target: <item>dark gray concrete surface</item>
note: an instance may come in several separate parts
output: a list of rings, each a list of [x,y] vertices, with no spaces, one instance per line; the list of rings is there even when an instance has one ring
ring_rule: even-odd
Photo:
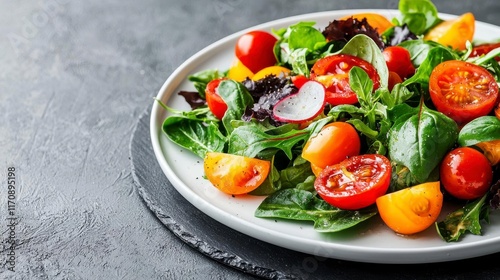
[[[172,71],[197,51],[225,36],[253,25],[288,16],[319,11],[354,8],[396,8],[398,1],[353,0],[349,1],[328,0],[298,1],[237,0],[191,1],[166,0],[128,1],[81,1],[59,0],[25,1],[1,0],[0,8],[0,279],[202,279],[246,279],[251,277],[206,258],[180,241],[163,226],[143,203],[134,187],[129,160],[129,142],[139,115],[152,105],[152,98]],[[478,20],[500,25],[500,3],[496,0],[474,1],[457,0],[453,1],[435,1],[439,11],[454,14],[472,11]],[[15,199],[9,199],[7,177],[9,168],[15,168]],[[9,256],[12,233],[16,241],[14,267]]]

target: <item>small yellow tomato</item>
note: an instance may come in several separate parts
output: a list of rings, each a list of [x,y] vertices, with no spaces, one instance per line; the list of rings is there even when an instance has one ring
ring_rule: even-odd
[[[456,19],[446,20],[440,23],[434,27],[424,36],[424,40],[434,41],[454,49],[462,50],[466,50],[466,42],[468,41],[472,42],[474,36],[475,26],[475,16],[471,13],[466,13]]]
[[[254,75],[240,60],[236,59],[235,59],[232,64],[232,65],[229,70],[227,76],[228,78],[240,82],[244,81],[247,78],[251,79]]]
[[[252,78],[252,80],[259,80],[264,78],[269,75],[274,75],[279,77],[281,75],[287,76],[291,71],[290,69],[280,66],[269,66],[257,72]]]
[[[268,176],[271,166],[270,161],[224,153],[208,152],[205,157],[204,162],[204,171],[207,178],[213,185],[224,193],[236,195],[241,194],[245,194],[254,190],[260,186]]]
[[[382,219],[387,226],[397,233],[405,235],[411,235],[423,231],[433,224],[437,219],[441,211],[443,203],[443,195],[440,189],[440,181],[421,184],[390,193],[377,198],[376,203],[379,213]]]

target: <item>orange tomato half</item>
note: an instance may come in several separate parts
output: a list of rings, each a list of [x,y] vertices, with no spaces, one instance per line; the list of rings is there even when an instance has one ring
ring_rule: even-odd
[[[329,165],[336,164],[351,156],[358,155],[360,151],[361,144],[359,135],[354,127],[348,123],[338,121],[325,125],[318,134],[308,140],[304,146],[302,153],[302,157],[317,167],[322,169]]]
[[[352,17],[358,20],[362,20],[364,18],[368,19],[367,20],[368,24],[374,28],[376,28],[378,33],[381,34],[394,25],[385,17],[379,14],[373,13],[359,13],[341,18],[341,20],[345,20],[351,17]]]
[[[245,194],[254,190],[260,186],[268,176],[271,166],[270,161],[263,160],[230,154],[213,152],[208,152],[205,157],[204,162],[204,171],[207,178],[213,185],[224,193],[236,195],[241,194]]]
[[[450,47],[454,49],[462,50],[466,50],[466,42],[468,41],[472,42],[474,36],[475,28],[475,16],[471,13],[467,13],[455,19],[447,20],[440,23],[434,27],[424,36],[424,40],[429,40],[437,42]]]
[[[433,224],[437,219],[441,211],[443,202],[443,195],[440,190],[440,182],[433,182],[425,183],[408,188],[381,196],[376,201],[377,208],[382,219],[387,226],[397,233],[405,235],[411,235],[423,231]]]

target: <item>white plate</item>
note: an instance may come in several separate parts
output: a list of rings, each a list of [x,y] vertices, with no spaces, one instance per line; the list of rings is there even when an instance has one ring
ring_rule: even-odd
[[[264,197],[234,197],[218,192],[203,176],[203,163],[201,159],[169,141],[160,129],[167,114],[155,101],[152,108],[150,124],[152,144],[157,159],[164,173],[177,190],[184,197],[193,205],[214,219],[238,231],[258,239],[286,248],[318,256],[363,262],[382,263],[430,263],[462,259],[484,255],[500,251],[500,218],[498,213],[492,213],[491,224],[483,227],[483,236],[468,235],[458,243],[447,243],[441,240],[433,227],[422,233],[409,237],[398,236],[391,231],[377,218],[353,229],[338,233],[323,234],[314,231],[311,223],[302,223],[283,220],[255,218],[253,213]],[[376,12],[391,18],[399,14],[397,10],[344,10],[309,14],[291,17],[262,24],[229,36],[207,47],[193,56],[175,70],[161,88],[157,97],[169,106],[178,109],[189,110],[189,105],[176,93],[181,90],[195,90],[186,76],[205,69],[217,68],[223,71],[228,69],[234,58],[233,50],[237,38],[247,31],[254,29],[270,30],[285,27],[300,21],[315,21],[320,29],[334,19],[347,15],[363,12]],[[492,40],[492,34],[500,34],[500,28],[492,25],[476,22],[476,39],[485,40]],[[452,18],[452,15],[440,14],[440,18]]]

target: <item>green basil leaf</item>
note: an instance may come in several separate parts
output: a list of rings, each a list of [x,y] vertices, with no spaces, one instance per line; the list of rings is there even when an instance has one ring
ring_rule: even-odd
[[[497,117],[493,116],[484,116],[475,119],[466,124],[460,131],[458,137],[458,141],[459,145],[464,146],[471,146],[483,142],[491,141],[500,139],[500,121]]]
[[[453,120],[441,113],[429,109],[422,104],[419,113],[414,115],[408,114],[404,116],[407,118],[397,118],[398,122],[394,123],[389,136],[389,157],[394,161],[407,167],[419,182],[426,182],[433,170],[438,166],[442,159],[455,143],[458,133],[458,126]]]
[[[376,209],[372,208],[355,211],[351,211],[341,210],[328,204],[323,200],[318,198],[308,191],[295,189],[283,189],[268,197],[259,205],[255,212],[255,216],[261,218],[278,218],[294,220],[309,221],[313,221],[315,230],[321,232],[337,232],[354,226],[376,215],[377,213]]]

